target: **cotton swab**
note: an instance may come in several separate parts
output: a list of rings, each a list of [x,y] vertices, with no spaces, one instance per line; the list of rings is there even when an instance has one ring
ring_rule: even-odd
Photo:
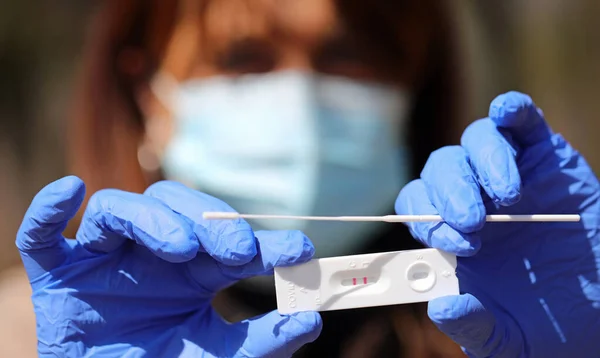
[[[395,215],[373,216],[308,216],[274,215],[242,214],[234,212],[203,212],[203,218],[209,220],[255,219],[264,219],[281,220],[289,219],[319,221],[329,221],[362,222],[367,221],[376,222],[400,223],[407,222],[441,222],[445,220],[439,215]],[[580,222],[580,215],[576,214],[532,214],[530,215],[486,215],[486,222]]]

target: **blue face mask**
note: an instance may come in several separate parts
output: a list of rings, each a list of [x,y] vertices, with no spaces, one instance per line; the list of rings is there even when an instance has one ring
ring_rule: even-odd
[[[178,180],[223,200],[240,213],[295,215],[376,215],[389,213],[401,188],[409,180],[406,148],[401,141],[408,99],[404,93],[398,89],[341,78],[294,72],[278,72],[272,74],[227,78],[217,77],[178,84],[172,104],[175,126],[174,134],[163,155],[163,170],[169,179]],[[315,244],[317,257],[342,255],[351,253],[371,239],[381,227],[379,223],[351,223],[291,221],[250,221],[255,229],[301,229]]]

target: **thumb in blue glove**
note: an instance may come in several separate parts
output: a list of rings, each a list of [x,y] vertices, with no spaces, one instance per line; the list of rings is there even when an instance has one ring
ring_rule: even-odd
[[[272,274],[273,267],[297,264],[309,260],[315,251],[309,240],[300,232],[253,232],[245,221],[206,222],[200,217],[203,211],[232,211],[230,207],[216,199],[172,182],[162,182],[153,186],[143,195],[111,190],[98,191],[90,200],[76,240],[67,240],[61,234],[82,203],[85,191],[83,182],[75,177],[66,177],[48,185],[37,194],[26,214],[17,235],[17,244],[33,290],[32,298],[36,313],[39,356],[63,356],[198,356],[221,357],[289,356],[303,345],[316,339],[321,329],[321,317],[313,311],[284,316],[274,312],[233,324],[226,322],[209,305],[216,292],[246,277]]]
[[[597,283],[600,270],[600,185],[587,163],[561,136],[552,132],[540,111],[528,96],[513,91],[496,98],[491,104],[489,117],[475,122],[467,128],[462,137],[461,145],[442,148],[432,154],[418,179],[406,186],[397,198],[396,211],[403,214],[441,214],[445,223],[412,223],[408,225],[413,235],[427,245],[456,253],[459,257],[457,273],[463,295],[444,297],[430,301],[428,309],[429,317],[440,329],[458,343],[470,357],[595,357],[600,349],[600,342],[596,338],[600,330],[600,287]],[[485,214],[530,214],[534,213],[565,214],[579,213],[582,218],[581,223],[485,223]]]

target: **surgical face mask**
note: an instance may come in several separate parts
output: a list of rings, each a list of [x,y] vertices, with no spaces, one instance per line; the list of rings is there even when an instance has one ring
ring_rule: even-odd
[[[389,213],[401,188],[408,180],[408,155],[402,139],[409,98],[399,89],[349,79],[294,72],[278,72],[272,74],[227,78],[218,77],[179,84],[171,102],[174,115],[174,134],[163,155],[163,169],[167,178],[181,181],[226,202],[239,213],[294,215],[377,215]],[[373,222],[349,223],[292,220],[249,221],[255,230],[297,229],[302,231],[314,242],[317,258],[350,254],[376,235],[382,224]]]

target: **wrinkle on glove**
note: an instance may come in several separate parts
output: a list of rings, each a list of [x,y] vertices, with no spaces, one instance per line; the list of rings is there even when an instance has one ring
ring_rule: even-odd
[[[424,244],[457,254],[461,295],[437,298],[429,303],[428,313],[434,323],[463,348],[469,357],[597,357],[600,350],[600,274],[600,184],[584,158],[561,136],[552,131],[529,96],[516,92],[510,92],[493,99],[488,117],[474,122],[463,133],[461,145],[442,148],[432,154],[421,174],[421,178],[413,182],[400,193],[396,203],[397,214],[440,214],[446,223],[407,223],[411,233]],[[539,214],[580,214],[582,219],[577,223],[518,223],[484,223],[484,214]]]
[[[203,212],[207,211],[228,212],[235,212],[230,206],[219,200],[201,192],[191,191],[182,184],[172,181],[161,181],[150,186],[144,194],[161,201],[173,211],[189,221],[201,242],[203,250],[216,260],[227,265],[242,265],[248,263],[257,253],[253,232],[249,224],[242,219],[228,220],[207,220],[203,218]],[[180,200],[185,196],[188,200]],[[214,240],[208,238],[219,238]]]
[[[298,264],[310,260],[315,252],[309,238],[297,231],[253,232],[245,221],[211,224],[198,219],[199,212],[228,209],[227,205],[214,198],[191,190],[172,182],[159,183],[143,195],[114,190],[104,190],[95,194],[87,207],[75,240],[66,240],[61,233],[82,203],[85,190],[83,182],[77,177],[66,177],[48,185],[37,194],[25,216],[16,240],[33,289],[32,299],[36,316],[39,357],[167,357],[190,356],[217,357],[289,357],[303,345],[315,340],[321,332],[322,322],[317,312],[302,312],[291,315],[279,315],[276,311],[232,324],[224,321],[212,308],[211,302],[217,292],[243,278],[272,274],[274,267]]]

